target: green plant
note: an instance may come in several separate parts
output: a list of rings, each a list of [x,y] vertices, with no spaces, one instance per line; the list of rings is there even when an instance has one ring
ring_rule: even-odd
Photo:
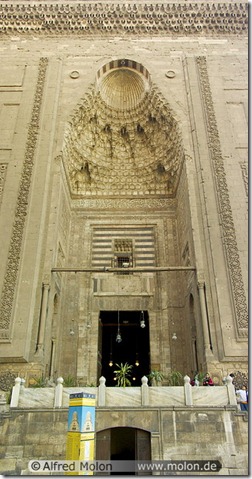
[[[183,375],[178,371],[171,371],[168,375],[168,382],[169,386],[176,386],[183,385]]]
[[[203,380],[205,377],[206,373],[200,372],[198,373],[196,374],[198,375],[196,375],[200,385],[201,383],[202,385]]]
[[[63,385],[66,387],[75,387],[77,385],[76,380],[76,378],[70,375],[68,375],[64,380]]]
[[[133,367],[134,366],[130,365],[126,362],[127,363],[116,364],[116,366],[120,369],[118,369],[114,371],[116,378],[117,383],[116,386],[121,387],[131,386],[131,382],[129,379],[129,378],[131,375],[131,371]]]
[[[157,385],[163,381],[164,377],[163,373],[157,370],[152,370],[148,376],[147,376],[152,385]]]
[[[35,377],[29,385],[30,387],[37,388],[42,388],[47,387],[47,380],[42,374],[42,376],[37,378]]]

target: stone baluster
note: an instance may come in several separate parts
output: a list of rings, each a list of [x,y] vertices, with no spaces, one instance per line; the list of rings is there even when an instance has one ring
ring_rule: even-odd
[[[149,404],[149,393],[148,378],[145,376],[144,375],[141,379],[142,384],[141,387],[141,404],[144,406],[148,406]]]
[[[60,378],[57,378],[57,384],[55,388],[54,405],[55,409],[56,408],[62,407],[63,395],[63,384],[64,380],[62,377],[58,377]]]
[[[20,393],[20,389],[22,380],[20,377],[17,377],[15,380],[15,384],[12,389],[12,392],[10,405],[11,409],[13,407],[18,407],[19,397]]]
[[[193,405],[192,392],[192,387],[190,383],[190,377],[186,375],[184,378],[184,386],[185,404],[187,406],[191,406]]]
[[[227,376],[226,380],[226,384],[228,396],[228,400],[230,405],[237,405],[237,401],[235,391],[234,385],[232,384],[233,380],[234,379],[230,376]]]
[[[106,405],[106,384],[105,386],[106,381],[105,377],[101,376],[99,380],[98,395],[98,406],[100,406],[102,407]]]

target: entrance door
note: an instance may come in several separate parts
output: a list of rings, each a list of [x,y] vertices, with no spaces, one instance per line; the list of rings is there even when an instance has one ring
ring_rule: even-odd
[[[106,386],[116,386],[114,370],[118,369],[116,364],[127,363],[133,366],[131,378],[130,376],[131,386],[141,386],[141,378],[148,375],[150,371],[150,355],[149,332],[149,320],[147,311],[100,311],[100,323],[102,343],[101,350],[101,357],[98,358],[98,364],[101,360],[101,373],[106,379]],[[119,342],[118,339],[118,330],[119,332]]]
[[[116,427],[98,432],[96,436],[96,460],[137,461],[146,461],[151,459],[151,452],[150,433],[141,429],[126,427]],[[116,475],[141,475],[140,473],[135,473],[131,471],[123,474],[116,473]],[[147,475],[145,472],[142,475]]]

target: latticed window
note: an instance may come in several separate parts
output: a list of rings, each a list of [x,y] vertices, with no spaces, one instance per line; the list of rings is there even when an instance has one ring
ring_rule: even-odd
[[[130,272],[126,269],[129,268],[133,266],[133,241],[130,239],[115,239],[114,242],[114,265],[112,265],[116,268],[122,268],[122,271],[117,273],[118,274],[122,274],[126,275]]]

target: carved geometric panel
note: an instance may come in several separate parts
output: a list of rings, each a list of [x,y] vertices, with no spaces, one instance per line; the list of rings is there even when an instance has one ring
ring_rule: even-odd
[[[174,1],[165,3],[159,2],[98,2],[56,2],[49,5],[45,2],[27,2],[26,6],[21,2],[3,2],[2,7],[4,18],[0,25],[0,30],[3,34],[64,35],[74,34],[84,36],[97,34],[102,35],[133,35],[140,34],[144,36],[168,34],[183,35],[226,35],[230,34],[239,35],[247,33],[248,17],[247,11],[249,2],[244,3],[207,1],[181,2]]]

